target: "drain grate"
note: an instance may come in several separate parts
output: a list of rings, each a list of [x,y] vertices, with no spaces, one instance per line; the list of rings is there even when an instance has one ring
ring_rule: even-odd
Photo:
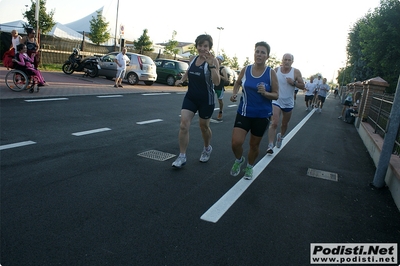
[[[313,177],[319,178],[332,181],[338,181],[338,177],[337,173],[333,173],[331,172],[314,169],[308,168],[307,175]]]
[[[155,150],[150,150],[138,154],[138,156],[141,156],[146,158],[155,160],[160,161],[165,161],[176,156],[176,155],[168,153]]]

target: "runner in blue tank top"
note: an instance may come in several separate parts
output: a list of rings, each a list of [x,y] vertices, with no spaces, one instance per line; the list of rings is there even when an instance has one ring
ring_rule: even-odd
[[[240,100],[232,135],[232,150],[236,159],[230,172],[232,176],[237,176],[241,170],[241,166],[245,161],[243,154],[243,144],[249,130],[251,134],[249,143],[250,147],[248,154],[248,161],[244,177],[246,179],[252,179],[253,175],[253,166],[259,153],[259,145],[266,130],[269,124],[269,119],[272,114],[272,100],[278,99],[278,92],[279,90],[276,72],[266,65],[266,61],[269,57],[270,51],[270,46],[265,42],[259,42],[255,44],[254,59],[255,63],[242,69],[236,82],[233,89],[233,94],[230,100],[235,103],[240,86],[242,86],[243,95]]]
[[[181,111],[181,117],[179,135],[179,141],[180,153],[178,157],[172,164],[173,167],[180,168],[186,164],[186,152],[189,141],[189,130],[191,122],[196,112],[199,114],[199,124],[202,134],[204,145],[199,161],[204,163],[209,160],[212,149],[210,144],[212,135],[211,130],[209,126],[211,117],[215,107],[214,90],[214,84],[219,84],[220,76],[218,71],[219,67],[218,61],[210,51],[213,45],[213,41],[211,35],[203,34],[196,38],[195,44],[199,55],[191,58],[189,68],[181,79],[176,81],[176,85],[179,86],[189,78],[188,90],[184,98]]]

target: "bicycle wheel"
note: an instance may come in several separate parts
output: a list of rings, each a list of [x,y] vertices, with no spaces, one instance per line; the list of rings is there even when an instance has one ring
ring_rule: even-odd
[[[23,72],[19,70],[12,70],[6,74],[5,81],[6,84],[8,88],[12,90],[18,92],[27,89],[27,88],[29,84],[29,79],[27,75]]]

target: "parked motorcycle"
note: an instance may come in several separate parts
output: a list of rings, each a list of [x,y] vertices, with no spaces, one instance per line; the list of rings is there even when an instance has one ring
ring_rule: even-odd
[[[93,78],[97,76],[100,67],[98,64],[98,58],[94,56],[82,58],[82,57],[79,53],[78,49],[74,48],[72,54],[70,55],[68,60],[63,64],[62,69],[64,73],[69,75],[76,71],[77,72],[85,72],[84,76],[89,76]]]

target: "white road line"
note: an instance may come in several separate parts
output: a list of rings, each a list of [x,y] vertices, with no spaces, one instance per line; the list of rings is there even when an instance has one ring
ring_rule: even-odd
[[[141,125],[153,123],[164,121],[161,119],[153,119],[155,120],[151,120],[138,122],[135,124]]]
[[[72,135],[77,136],[81,136],[91,134],[98,133],[111,130],[110,128],[101,128],[97,129],[85,131],[80,132],[72,133]]]
[[[152,96],[159,95],[163,95],[172,94],[170,93],[148,93],[144,94],[141,95],[145,96]]]
[[[275,155],[266,155],[254,166],[253,171],[253,179],[251,180],[241,179],[227,192],[212,206],[199,218],[205,221],[216,223],[243,193],[259,175],[269,164],[274,158],[309,119],[312,116],[316,109],[313,109],[302,121],[285,136],[284,141],[280,149],[276,148],[276,146],[273,150]]]
[[[96,96],[99,98],[112,98],[119,97],[123,97],[123,95],[102,95],[100,96]]]
[[[29,145],[36,144],[36,142],[30,141],[23,141],[25,142],[21,142],[10,144],[4,145],[0,145],[0,150],[3,150],[13,148],[25,146]]]
[[[64,100],[68,100],[68,98],[49,98],[47,99],[39,99],[27,100],[24,101],[28,102],[35,102],[50,101],[55,101]]]

